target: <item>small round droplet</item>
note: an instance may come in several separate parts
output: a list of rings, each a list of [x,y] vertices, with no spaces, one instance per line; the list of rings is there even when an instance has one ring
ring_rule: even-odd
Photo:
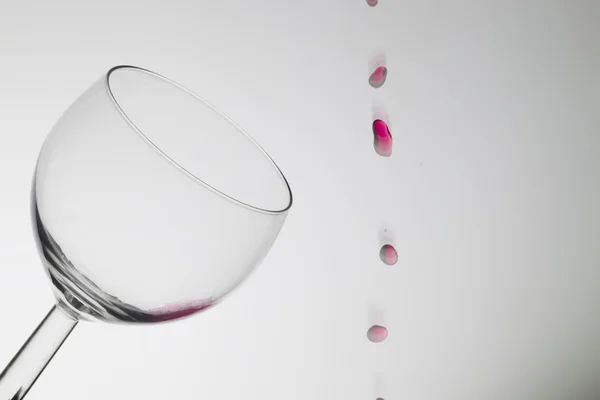
[[[397,252],[393,246],[388,244],[387,244],[383,246],[382,247],[380,251],[380,258],[383,263],[387,265],[392,265],[396,264],[398,260],[398,256]]]
[[[387,68],[384,66],[378,66],[373,72],[370,76],[369,79],[369,83],[373,88],[377,88],[381,87],[385,83],[387,76]]]
[[[387,124],[383,121],[377,118],[373,123],[372,127],[374,136],[374,148],[377,154],[384,157],[390,157],[392,153],[392,137]]]
[[[379,397],[375,400],[385,400],[383,398]]]
[[[367,337],[370,341],[374,343],[378,343],[382,342],[386,339],[388,335],[388,331],[385,327],[377,325],[372,325],[374,326],[370,327],[367,333]]]
[[[378,4],[378,0],[367,0],[367,4],[372,7],[376,6]]]

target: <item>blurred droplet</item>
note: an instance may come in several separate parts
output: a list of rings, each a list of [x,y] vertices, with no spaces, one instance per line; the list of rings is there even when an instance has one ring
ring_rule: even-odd
[[[369,83],[372,87],[377,88],[381,87],[385,82],[387,77],[387,72],[388,74],[387,68],[384,66],[378,66],[372,73],[369,77]]]
[[[373,122],[372,126],[374,137],[374,148],[377,153],[381,156],[386,157],[390,157],[392,153],[392,137],[387,124],[383,120],[377,119]]]
[[[396,249],[391,245],[387,244],[383,246],[382,247],[380,251],[380,258],[383,263],[387,265],[393,265],[397,263],[398,259],[398,255]]]
[[[378,0],[367,0],[367,4],[372,7],[376,6],[378,4]]]
[[[384,49],[377,49],[372,52],[368,59],[367,73],[369,77],[375,75],[375,78],[379,76],[380,78],[383,73],[383,69],[387,69],[387,58]],[[385,73],[387,74],[387,70]]]
[[[367,337],[371,342],[376,343],[382,342],[386,339],[388,335],[388,331],[385,327],[378,325],[372,325],[374,326],[370,327],[367,333]]]

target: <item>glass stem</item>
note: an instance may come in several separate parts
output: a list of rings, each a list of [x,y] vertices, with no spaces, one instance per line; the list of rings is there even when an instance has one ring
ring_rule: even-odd
[[[57,306],[55,305],[46,316],[0,375],[0,400],[18,400],[23,399],[58,350],[77,324],[77,321],[70,317]]]

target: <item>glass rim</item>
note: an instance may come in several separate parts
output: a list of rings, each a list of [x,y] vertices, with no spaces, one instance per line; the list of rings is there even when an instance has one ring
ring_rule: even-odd
[[[137,134],[161,156],[173,166],[186,175],[195,182],[216,194],[236,204],[253,211],[273,215],[282,214],[288,211],[291,207],[293,203],[293,196],[290,185],[282,171],[271,157],[255,139],[242,128],[210,102],[189,89],[173,80],[153,71],[140,67],[129,65],[118,65],[109,69],[105,76],[104,81],[109,97],[113,104],[124,119]],[[283,208],[275,210],[257,207],[235,198],[209,184],[189,171],[168,155],[137,127],[122,108],[112,91],[110,81],[110,76],[115,72],[122,69],[129,69],[148,74],[167,83],[189,95],[214,112],[226,120],[240,134],[245,136],[266,159],[265,161],[270,162],[277,172],[285,185],[288,197],[287,205]]]

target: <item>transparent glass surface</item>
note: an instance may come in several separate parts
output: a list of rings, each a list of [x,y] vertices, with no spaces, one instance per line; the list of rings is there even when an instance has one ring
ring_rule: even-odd
[[[119,66],[110,70],[78,98],[53,127],[42,147],[34,175],[31,200],[34,229],[42,260],[57,299],[57,305],[45,319],[54,321],[61,312],[65,321],[42,351],[45,355],[42,369],[78,320],[97,320],[116,323],[157,323],[189,316],[216,304],[242,282],[266,255],[280,231],[292,202],[292,195],[285,177],[263,149],[234,123],[207,102],[176,83],[151,71],[129,66]],[[6,390],[12,366],[0,376],[0,400],[22,398],[28,389],[21,376],[37,376],[41,369],[21,365],[23,371]],[[17,355],[11,365],[20,365],[26,357]]]

